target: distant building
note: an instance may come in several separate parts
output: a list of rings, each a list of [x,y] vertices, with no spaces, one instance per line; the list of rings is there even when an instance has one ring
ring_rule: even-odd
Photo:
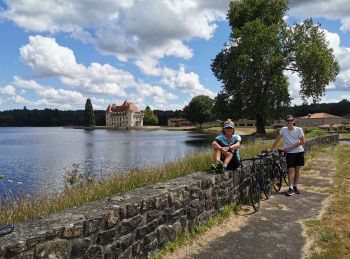
[[[235,121],[234,122],[237,128],[238,127],[248,127],[246,128],[252,127],[256,127],[256,121],[254,120],[244,119],[240,119]]]
[[[116,104],[109,105],[106,110],[106,126],[109,126],[119,128],[125,128],[142,127],[143,125],[143,113],[139,110],[137,106],[125,100],[123,104],[121,106],[117,106]]]
[[[168,119],[168,127],[174,127],[189,126],[193,126],[193,124],[189,121],[185,119],[181,118],[170,118],[172,119]]]
[[[332,128],[332,127],[336,128],[340,128],[345,125],[349,123],[348,119],[333,115],[326,113],[316,113],[312,114],[308,114],[307,116],[299,117],[297,121],[296,125],[300,127],[313,127],[328,128]]]

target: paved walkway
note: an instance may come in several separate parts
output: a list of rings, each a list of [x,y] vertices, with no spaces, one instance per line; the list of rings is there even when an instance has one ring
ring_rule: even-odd
[[[224,235],[208,242],[200,249],[195,253],[185,253],[178,257],[203,259],[211,258],[302,258],[306,241],[303,232],[301,221],[310,218],[317,217],[321,212],[325,199],[330,196],[319,191],[331,185],[331,175],[334,171],[334,167],[326,156],[315,159],[312,166],[313,170],[310,170],[302,176],[300,188],[302,192],[299,196],[296,194],[290,197],[286,197],[283,193],[273,194],[269,200],[262,201],[260,211],[249,215],[245,215],[246,219],[244,226],[237,230],[233,231],[228,230]]]

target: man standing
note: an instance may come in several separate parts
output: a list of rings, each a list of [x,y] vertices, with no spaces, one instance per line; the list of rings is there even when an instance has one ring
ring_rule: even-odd
[[[304,166],[304,150],[302,145],[304,144],[304,134],[302,128],[294,126],[294,119],[292,115],[288,115],[284,117],[288,127],[282,127],[277,137],[273,143],[271,150],[275,148],[282,137],[284,141],[284,152],[286,153],[286,157],[288,172],[288,178],[289,188],[287,192],[286,191],[286,196],[290,196],[294,194],[301,194],[297,186],[300,176],[301,166]]]

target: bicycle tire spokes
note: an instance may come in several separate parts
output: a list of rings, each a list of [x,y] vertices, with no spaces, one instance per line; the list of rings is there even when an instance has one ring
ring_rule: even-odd
[[[260,188],[259,183],[256,178],[255,175],[251,175],[253,176],[250,179],[250,183],[249,194],[252,206],[255,211],[258,211],[260,207],[261,192]]]

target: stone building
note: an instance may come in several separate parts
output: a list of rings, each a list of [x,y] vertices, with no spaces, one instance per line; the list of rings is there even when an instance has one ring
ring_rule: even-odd
[[[115,104],[109,105],[106,110],[106,126],[114,127],[118,128],[122,128],[126,129],[127,128],[142,127],[143,125],[143,120],[144,114],[140,111],[136,105],[125,100],[123,104],[119,106]]]
[[[185,119],[181,118],[170,118],[172,119],[168,119],[168,127],[173,127],[190,126],[194,126],[192,125],[194,124],[189,121]]]
[[[326,126],[330,127],[335,126],[340,127],[338,126],[343,126],[350,123],[348,119],[333,115],[326,113],[315,113],[313,114],[309,114],[305,116],[301,117],[299,117],[296,123],[296,126],[303,127],[316,127],[325,128]]]

